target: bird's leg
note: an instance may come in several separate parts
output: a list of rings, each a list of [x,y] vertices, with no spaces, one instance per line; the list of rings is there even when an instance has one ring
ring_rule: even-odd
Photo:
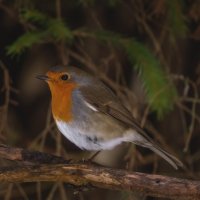
[[[97,151],[91,155],[88,160],[88,161],[92,162],[93,160],[101,151]]]
[[[86,158],[82,158],[81,162],[85,163],[85,162],[89,163],[93,163],[93,159],[102,151],[97,151],[90,156],[91,157],[84,159]]]

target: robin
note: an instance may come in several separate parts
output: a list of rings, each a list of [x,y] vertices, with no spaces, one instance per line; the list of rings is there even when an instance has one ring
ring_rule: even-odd
[[[75,67],[58,66],[52,68],[44,75],[42,75],[36,77],[47,82],[51,91],[52,99],[52,113],[58,128],[62,134],[78,147],[84,150],[95,151],[107,150],[112,149],[123,142],[129,142],[148,148],[163,158],[176,169],[180,166],[184,166],[177,158],[161,148],[148,136],[128,110],[122,105],[117,97],[103,82],[83,71]]]

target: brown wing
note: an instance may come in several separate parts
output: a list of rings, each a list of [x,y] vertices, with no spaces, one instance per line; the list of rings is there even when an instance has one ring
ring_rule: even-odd
[[[82,94],[85,101],[92,107],[99,112],[104,113],[102,114],[108,115],[114,118],[124,125],[125,127],[129,128],[129,127],[134,129],[138,133],[142,135],[144,139],[144,140],[137,141],[133,141],[133,143],[137,144],[150,149],[162,157],[167,161],[177,170],[177,166],[183,167],[183,166],[182,162],[177,159],[177,158],[165,151],[156,144],[155,143],[143,130],[140,126],[136,120],[126,108],[122,105],[114,94],[106,87],[102,84],[97,85],[99,86],[94,86],[89,88],[87,87],[81,87],[80,90]]]
[[[122,123],[125,127],[129,128],[129,127],[134,129],[139,133],[144,136],[147,140],[153,142],[149,136],[145,133],[139,124],[136,120],[126,108],[122,105],[118,99],[113,93],[112,91],[102,84],[101,84],[97,86],[89,87],[85,86],[80,88],[81,93],[83,96],[84,100],[98,111],[106,115],[112,116],[114,118],[118,121]]]

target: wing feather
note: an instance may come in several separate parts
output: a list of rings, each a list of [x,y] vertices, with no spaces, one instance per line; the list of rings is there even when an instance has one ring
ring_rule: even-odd
[[[152,140],[145,132],[141,127],[137,121],[131,114],[119,101],[112,91],[108,88],[107,88],[103,84],[99,85],[98,89],[94,87],[90,88],[85,86],[85,87],[80,88],[81,92],[86,103],[86,104],[90,105],[90,107],[106,115],[112,116],[114,118],[128,128],[132,128],[142,135],[143,137],[149,141],[153,142]]]
[[[103,114],[110,116],[114,118],[123,125],[128,128],[132,128],[133,129],[139,134],[144,137],[142,138],[144,139],[136,141],[131,141],[134,143],[150,149],[162,157],[167,161],[175,168],[177,169],[177,165],[183,167],[183,165],[181,161],[180,161],[174,156],[165,151],[154,142],[146,133],[141,127],[134,117],[131,114],[119,101],[109,88],[106,87],[103,83],[99,82],[99,84],[92,87],[89,87],[85,86],[80,88],[81,93],[84,99],[84,100],[89,107],[96,112],[100,112]]]

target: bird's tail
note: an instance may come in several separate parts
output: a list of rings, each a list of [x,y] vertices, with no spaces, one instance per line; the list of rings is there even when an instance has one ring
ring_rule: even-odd
[[[164,150],[157,145],[155,144],[153,144],[151,143],[144,146],[148,148],[160,156],[164,159],[172,166],[176,169],[178,169],[178,167],[184,168],[183,167],[183,163],[178,159],[174,156]]]
[[[131,137],[129,133],[129,135],[131,138],[129,138],[129,143],[131,139],[131,142],[135,144],[140,146],[145,147],[151,150],[160,156],[167,161],[170,165],[176,169],[179,167],[183,168],[184,166],[182,162],[174,156],[164,150],[156,144],[148,137],[142,135],[134,131],[134,134],[132,131]]]

